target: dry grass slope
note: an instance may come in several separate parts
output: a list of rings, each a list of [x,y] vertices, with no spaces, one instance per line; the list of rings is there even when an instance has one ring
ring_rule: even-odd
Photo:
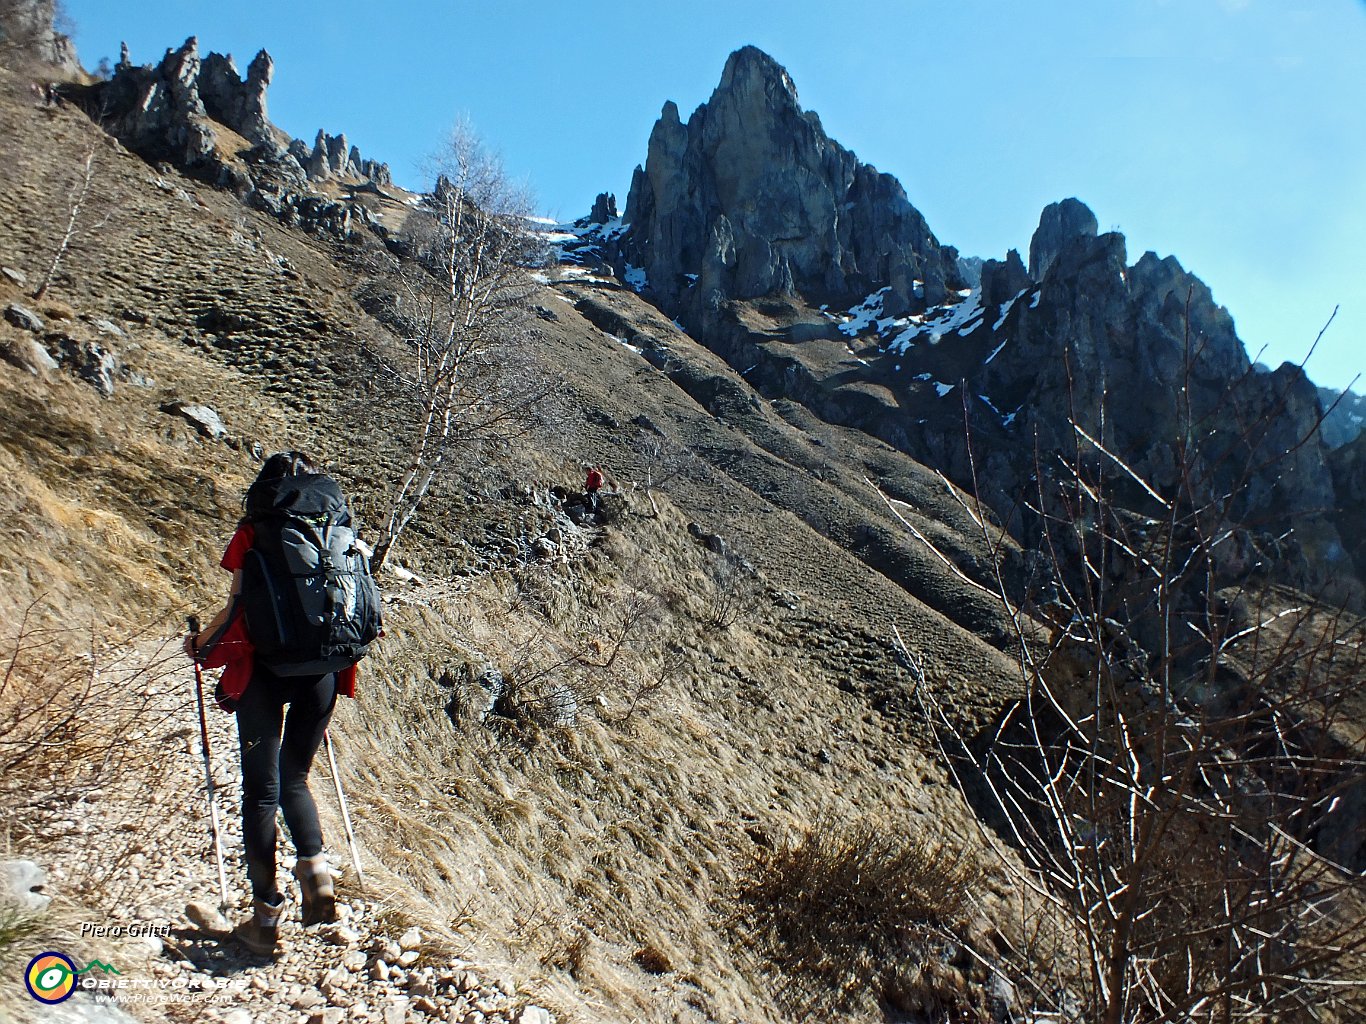
[[[567,1021],[781,1021],[774,965],[750,959],[732,937],[737,893],[752,883],[756,855],[822,822],[871,816],[913,834],[933,823],[955,842],[971,845],[970,816],[928,747],[890,638],[895,623],[925,657],[931,684],[954,690],[967,717],[988,721],[1015,687],[1010,661],[977,634],[992,635],[990,610],[903,539],[864,476],[880,479],[973,572],[975,536],[937,478],[874,441],[812,420],[799,409],[748,398],[742,378],[627,292],[562,284],[541,293],[540,357],[567,378],[560,416],[547,432],[467,468],[438,497],[399,558],[426,582],[389,585],[388,637],[366,670],[360,699],[340,709],[335,736],[372,878],[397,916],[420,921],[436,943],[505,969]],[[383,380],[374,378],[363,347],[393,343],[351,298],[360,285],[336,251],[246,210],[231,198],[121,152],[77,111],[34,109],[17,82],[0,74],[0,129],[14,184],[0,193],[0,262],[35,276],[51,253],[70,175],[93,148],[109,222],[77,240],[46,304],[34,304],[52,331],[103,343],[148,385],[122,377],[108,400],[62,369],[40,377],[0,362],[0,612],[36,605],[45,623],[95,622],[106,635],[172,634],[187,611],[211,607],[224,581],[213,567],[254,467],[251,448],[312,447],[337,463],[364,515],[373,512],[386,465]],[[575,484],[583,461],[605,462],[628,486],[641,475],[635,447],[642,411],[655,428],[700,455],[704,468],[669,485],[656,517],[637,493],[608,529],[574,557],[523,564],[511,551],[553,522],[548,487]],[[608,672],[566,666],[543,680],[577,688],[578,721],[571,726],[497,714],[485,724],[451,721],[449,680],[487,661],[514,678],[535,652],[600,650],[622,610],[641,599],[658,612]],[[758,569],[763,605],[724,630],[707,623],[715,556],[687,533],[690,521],[718,534]],[[662,371],[578,311],[602,304],[674,353]],[[223,414],[232,443],[208,442],[160,407],[170,400],[206,402]],[[3,808],[13,851],[41,859],[58,838],[16,828],[27,811],[14,803]],[[139,896],[124,876],[88,897],[104,911],[133,912]],[[849,1019],[877,1019],[883,992],[869,990],[848,1004]],[[162,783],[152,754],[126,768],[131,781],[154,789]],[[166,827],[191,827],[195,803],[166,804]],[[993,900],[991,879],[973,898]],[[209,862],[192,866],[207,884]]]

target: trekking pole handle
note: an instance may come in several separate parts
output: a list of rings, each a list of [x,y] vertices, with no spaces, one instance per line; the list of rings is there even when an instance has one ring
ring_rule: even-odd
[[[196,645],[200,630],[200,622],[197,616],[190,615],[187,621],[189,632],[194,639],[192,641],[192,648]]]

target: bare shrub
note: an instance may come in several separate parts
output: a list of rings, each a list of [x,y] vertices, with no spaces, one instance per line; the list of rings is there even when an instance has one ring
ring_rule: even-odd
[[[701,471],[704,464],[693,451],[666,435],[643,428],[632,448],[633,455],[638,464],[643,486],[654,516],[659,517],[659,509],[654,496],[655,490],[665,487],[680,477],[685,477]]]
[[[912,829],[904,823],[863,819],[843,823],[826,817],[805,832],[760,854],[740,888],[732,928],[747,936],[781,979],[780,998],[791,1010],[811,1013],[845,1006],[861,994],[895,992],[899,1003],[914,1001],[911,993],[928,984],[923,971],[961,921],[971,892],[981,879],[979,869],[963,850],[940,837]]]
[[[749,562],[728,550],[707,563],[710,586],[704,627],[711,632],[724,632],[755,615],[763,604],[764,594],[757,572]]]
[[[649,707],[679,673],[688,658],[666,627],[660,600],[639,579],[623,581],[619,587],[604,591],[586,585],[577,589],[562,580],[552,582],[544,572],[529,567],[516,574],[518,591],[513,604],[549,620],[545,628],[535,631],[514,646],[499,672],[499,692],[490,722],[510,728],[512,733],[521,737],[528,727],[572,726],[589,714],[611,724],[623,724]]]
[[[70,874],[64,887],[78,894],[81,905],[111,909],[129,904],[143,884],[127,871],[127,857],[143,844],[153,845],[181,825],[145,798],[150,776],[161,770],[146,745],[168,722],[189,711],[189,700],[165,685],[172,673],[184,665],[177,643],[154,636],[150,628],[122,636],[115,642],[101,641],[91,631],[44,626],[31,606],[8,635],[0,638],[0,833],[19,855],[45,862],[64,861]],[[7,936],[47,935],[61,924],[50,910],[38,915],[6,914],[0,908],[0,954]],[[90,828],[88,810],[97,801],[105,828]]]
[[[150,702],[145,689],[167,666],[159,658],[147,664],[129,654],[126,645],[101,650],[92,637],[75,630],[41,626],[32,606],[21,616],[13,634],[0,639],[0,819],[16,815],[27,808],[55,800],[73,800],[108,783],[132,752],[125,740],[130,723],[141,720]]]
[[[977,807],[983,836],[1018,885],[1053,913],[1052,926],[1003,956],[1017,984],[1033,993],[1034,1010],[1059,1020],[1104,1024],[1352,1019],[1361,1009],[1366,923],[1359,808],[1366,777],[1361,739],[1364,624],[1331,604],[1236,570],[1248,529],[1238,522],[1239,491],[1253,472],[1275,466],[1259,442],[1269,427],[1256,417],[1242,417],[1243,435],[1224,443],[1217,474],[1234,487],[1215,486],[1213,461],[1196,443],[1205,421],[1187,420],[1173,446],[1172,486],[1160,489],[1074,421],[1075,449],[1057,463],[1039,457],[1034,492],[1025,503],[1039,525],[1038,547],[1048,561],[1047,594],[1016,594],[998,566],[996,596],[1014,624],[1022,695],[985,734],[964,734],[960,710],[926,686],[922,661],[896,636],[921,701],[966,798]],[[989,517],[980,502],[966,501],[990,545]]]

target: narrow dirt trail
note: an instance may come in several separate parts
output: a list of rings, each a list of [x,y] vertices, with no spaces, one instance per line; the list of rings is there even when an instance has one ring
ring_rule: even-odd
[[[279,870],[288,905],[281,929],[281,954],[274,960],[254,956],[223,932],[250,911],[242,852],[236,719],[212,705],[210,673],[205,675],[208,732],[230,906],[225,919],[218,911],[219,897],[193,673],[174,637],[142,644],[106,670],[126,675],[128,708],[137,710],[103,764],[91,770],[96,784],[73,802],[50,802],[23,821],[25,836],[11,835],[11,846],[36,859],[41,850],[60,925],[50,938],[80,963],[92,967],[82,976],[106,995],[80,991],[65,1007],[74,1020],[118,1020],[109,1003],[144,1021],[307,1022],[318,1024],[454,1021],[463,1024],[548,1024],[554,1017],[517,994],[515,982],[498,970],[452,955],[452,944],[409,924],[392,901],[383,866],[370,860],[363,894],[349,856],[326,752],[320,751],[310,782],[323,818],[329,858],[339,871],[339,922],[302,928],[291,844],[281,830]],[[51,1020],[48,1009],[32,1003],[10,1004],[17,1020]],[[114,968],[117,975],[93,965],[97,960]]]

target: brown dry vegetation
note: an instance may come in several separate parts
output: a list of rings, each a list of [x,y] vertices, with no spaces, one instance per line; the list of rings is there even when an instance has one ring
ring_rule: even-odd
[[[1007,638],[997,610],[904,534],[864,477],[875,477],[970,575],[989,563],[968,517],[936,477],[879,442],[816,421],[798,406],[755,399],[735,372],[626,291],[571,282],[539,291],[538,356],[568,378],[562,412],[545,435],[466,468],[436,495],[399,557],[424,583],[388,585],[387,638],[364,670],[359,701],[344,703],[334,730],[372,889],[441,944],[510,972],[566,1021],[781,1020],[779,967],[750,957],[734,938],[736,894],[752,882],[756,853],[801,835],[815,822],[874,817],[910,834],[932,821],[946,843],[975,844],[969,812],[937,763],[890,639],[895,624],[924,658],[929,685],[952,692],[969,731],[990,720],[1017,689],[1010,660],[981,637]],[[0,362],[0,612],[33,606],[41,624],[95,623],[100,639],[172,635],[187,612],[213,608],[225,581],[214,567],[254,468],[252,445],[320,450],[354,491],[360,518],[373,517],[394,456],[385,448],[383,384],[366,352],[394,342],[351,299],[360,285],[334,249],[244,209],[235,199],[125,154],[77,111],[35,109],[18,81],[0,71],[0,140],[11,176],[0,198],[0,261],[36,277],[56,243],[67,183],[92,145],[99,149],[99,187],[116,211],[100,231],[78,235],[46,303],[32,304],[53,330],[98,340],[103,317],[126,333],[103,338],[150,386],[122,380],[108,401],[63,370],[41,378]],[[635,455],[643,410],[654,428],[697,455],[706,469],[671,481],[654,516],[640,493],[590,547],[568,559],[523,565],[503,553],[549,525],[548,487],[577,484],[583,461],[603,462],[628,484],[643,473]],[[579,688],[581,713],[574,727],[545,726],[530,716],[453,724],[442,678],[483,662]],[[688,536],[689,521],[719,534],[758,569],[763,602],[722,630],[707,621],[716,597],[715,556]],[[591,670],[589,654],[546,673],[545,652],[602,652],[623,609],[639,599],[657,610],[608,669]],[[225,418],[233,443],[208,442],[159,407],[170,400],[209,403]],[[672,353],[664,373],[596,326],[608,315]],[[193,762],[184,764],[184,806],[157,819],[160,828],[194,821]],[[11,850],[39,858],[62,837],[11,831]],[[130,785],[167,786],[151,750],[128,769]],[[874,1015],[893,993],[869,989],[848,1002],[850,1020]],[[90,900],[138,902],[124,875]],[[995,883],[988,878],[974,898],[991,906]],[[208,888],[212,864],[193,865]],[[326,820],[339,853],[340,823]]]

